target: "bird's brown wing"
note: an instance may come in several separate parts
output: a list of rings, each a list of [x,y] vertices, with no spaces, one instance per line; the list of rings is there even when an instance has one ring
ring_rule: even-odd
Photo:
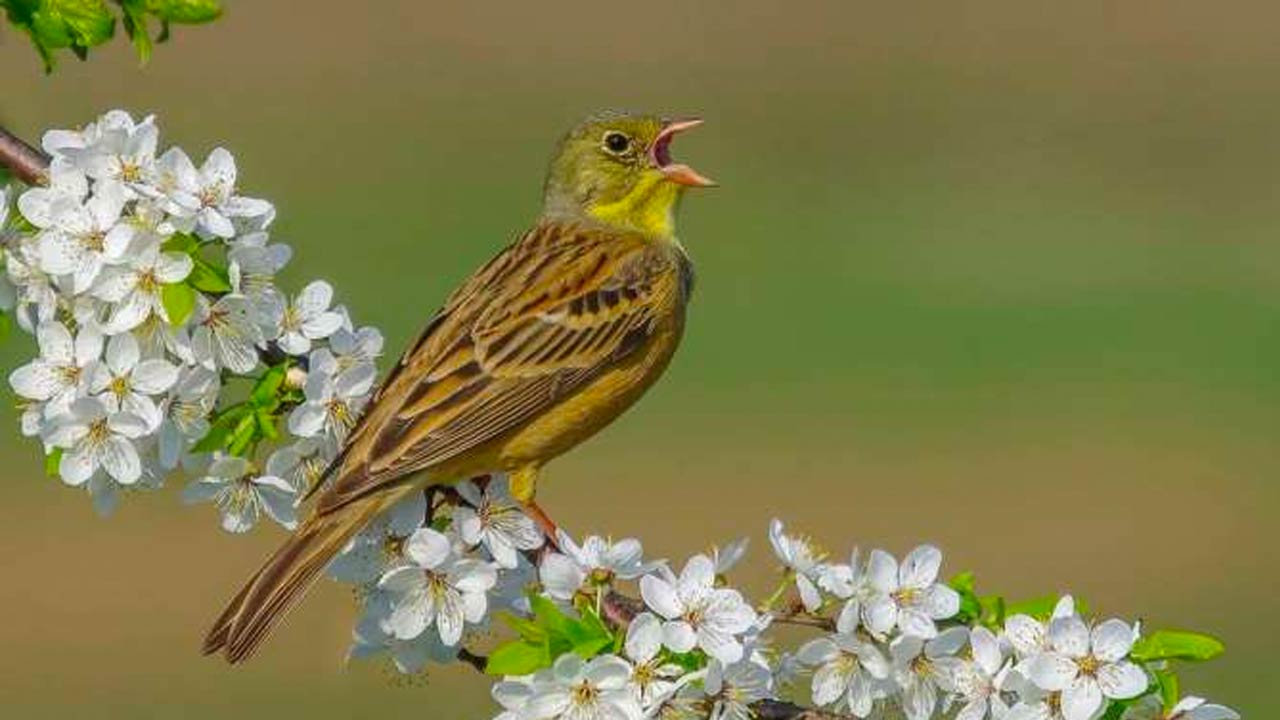
[[[641,237],[621,236],[570,225],[543,223],[476,274],[452,298],[377,393],[364,419],[352,434],[332,483],[320,495],[317,512],[323,514],[396,484],[406,476],[446,462],[522,426],[567,397],[641,345],[677,304],[681,275],[673,252]]]

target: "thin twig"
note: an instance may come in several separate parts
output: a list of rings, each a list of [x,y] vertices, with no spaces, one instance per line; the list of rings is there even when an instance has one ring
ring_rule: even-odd
[[[0,162],[15,174],[18,179],[29,185],[44,185],[48,183],[47,174],[50,158],[41,151],[29,145],[0,126]]]

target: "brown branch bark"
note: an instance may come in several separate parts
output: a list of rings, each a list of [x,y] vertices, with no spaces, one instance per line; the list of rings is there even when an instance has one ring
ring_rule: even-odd
[[[0,161],[20,180],[29,185],[43,185],[48,183],[47,173],[50,160],[44,153],[15,136],[0,126]]]

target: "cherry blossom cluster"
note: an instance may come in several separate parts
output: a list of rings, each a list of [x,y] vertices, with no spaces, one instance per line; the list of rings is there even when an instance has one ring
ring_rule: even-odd
[[[263,513],[287,527],[294,525],[295,499],[317,479],[371,391],[383,338],[375,328],[354,328],[345,308],[333,306],[333,288],[316,280],[291,297],[277,287],[273,277],[291,260],[291,247],[268,236],[276,212],[268,201],[238,195],[236,162],[228,150],[217,148],[198,166],[177,146],[158,154],[159,132],[153,117],[135,121],[127,112],[112,111],[79,130],[50,130],[41,143],[50,160],[45,186],[0,192],[0,235],[4,271],[0,276],[0,307],[37,340],[38,356],[9,374],[9,383],[22,402],[21,432],[42,442],[50,471],[68,485],[87,488],[100,512],[114,508],[120,490],[157,487],[168,473],[180,467],[196,480],[187,487],[186,500],[213,500],[228,531],[246,531]],[[247,402],[227,399],[251,390]]]
[[[664,560],[645,559],[640,541],[590,536],[578,542],[562,530],[551,544],[511,498],[505,477],[498,477],[409,497],[353,539],[328,569],[333,578],[356,585],[363,609],[355,631],[352,658],[388,653],[401,673],[419,673],[428,662],[478,661],[473,648],[493,635],[496,616],[521,636],[493,650],[483,667],[502,678],[492,689],[501,720],[688,718],[754,718],[758,703],[796,697],[839,717],[980,720],[1094,720],[1107,714],[1126,720],[1231,720],[1239,715],[1217,704],[1162,694],[1169,656],[1134,649],[1142,637],[1139,626],[1113,619],[1098,622],[1081,615],[1073,598],[1034,603],[992,616],[963,579],[941,582],[942,552],[928,544],[914,549],[900,561],[881,549],[839,564],[775,519],[769,530],[769,541],[782,567],[778,585],[766,601],[753,606],[727,576],[746,552],[745,540],[691,557],[678,568]],[[778,650],[769,633],[782,625],[801,625],[816,635],[790,653]]]

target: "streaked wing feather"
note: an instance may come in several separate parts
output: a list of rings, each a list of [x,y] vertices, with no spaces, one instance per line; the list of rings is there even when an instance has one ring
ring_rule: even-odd
[[[408,475],[444,463],[522,426],[579,389],[643,343],[662,314],[668,311],[679,281],[671,257],[642,238],[606,235],[569,226],[543,225],[490,263],[457,293],[384,384],[348,444],[339,481],[323,491],[318,512],[326,513],[396,482]]]

